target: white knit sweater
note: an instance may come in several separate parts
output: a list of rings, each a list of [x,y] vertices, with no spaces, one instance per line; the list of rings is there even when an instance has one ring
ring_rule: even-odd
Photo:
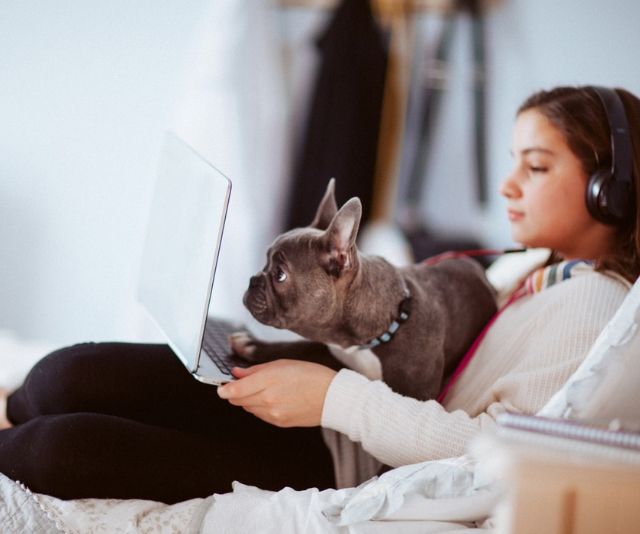
[[[393,467],[465,454],[471,439],[481,431],[495,424],[495,416],[506,411],[531,414],[537,413],[578,367],[601,331],[621,304],[631,285],[617,276],[608,276],[588,270],[539,293],[523,297],[505,309],[490,329],[469,364],[449,391],[442,405],[435,401],[423,402],[394,393],[382,381],[371,381],[352,370],[341,370],[333,380],[326,397],[322,417],[322,427],[338,432],[325,431],[325,438],[333,453],[339,487],[354,486],[373,475],[379,464],[361,450],[356,443],[376,459]]]

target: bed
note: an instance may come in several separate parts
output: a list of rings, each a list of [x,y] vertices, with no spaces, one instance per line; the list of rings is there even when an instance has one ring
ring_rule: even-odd
[[[497,512],[503,503],[505,487],[496,476],[496,470],[480,451],[480,447],[463,457],[406,466],[391,471],[356,488],[320,491],[313,489],[301,492],[287,489],[274,493],[236,483],[232,493],[187,501],[172,505],[140,500],[108,500],[90,499],[67,501],[32,493],[19,483],[0,475],[0,523],[3,532],[83,533],[125,532],[129,533],[272,532],[282,533],[433,532],[465,532],[471,529],[484,529],[494,532],[506,531]],[[636,420],[640,409],[640,399],[636,393],[640,388],[640,282],[636,282],[620,308],[597,340],[586,359],[563,388],[549,402],[540,414],[551,417]],[[7,333],[0,332],[0,359],[9,361],[0,361],[0,386],[15,387],[31,365],[51,348],[43,344],[24,343]]]

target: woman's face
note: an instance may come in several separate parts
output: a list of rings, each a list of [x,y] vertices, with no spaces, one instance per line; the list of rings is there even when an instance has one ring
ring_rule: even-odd
[[[507,207],[512,236],[515,241],[527,247],[534,248],[540,247],[553,249],[560,253],[564,259],[596,259],[608,251],[612,243],[615,229],[593,219],[588,212],[585,200],[585,194],[588,178],[578,158],[570,149],[562,133],[541,113],[534,108],[518,114],[514,130],[511,150],[515,166],[499,187],[500,193],[507,198]]]

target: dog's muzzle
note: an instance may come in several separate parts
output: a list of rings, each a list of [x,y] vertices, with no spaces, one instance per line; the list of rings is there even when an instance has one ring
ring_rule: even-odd
[[[268,308],[266,293],[266,279],[264,274],[258,274],[250,278],[249,287],[245,293],[243,298],[243,302],[245,306],[257,320],[261,320]]]

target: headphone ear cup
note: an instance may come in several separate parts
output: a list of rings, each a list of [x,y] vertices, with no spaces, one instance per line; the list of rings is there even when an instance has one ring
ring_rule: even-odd
[[[608,217],[616,224],[624,224],[631,216],[631,208],[633,201],[633,190],[628,182],[614,180],[606,185]]]
[[[605,169],[599,169],[590,177],[586,191],[586,204],[589,212],[592,217],[602,223],[609,224],[613,222],[608,212],[607,207],[608,202],[607,193],[607,184],[611,179],[611,174],[609,170]]]
[[[586,192],[586,202],[589,212],[593,218],[605,224],[614,225],[618,225],[622,223],[627,219],[630,205],[632,201],[632,191],[630,191],[627,183],[614,180],[609,170],[605,169],[601,169],[592,175],[589,181]]]

